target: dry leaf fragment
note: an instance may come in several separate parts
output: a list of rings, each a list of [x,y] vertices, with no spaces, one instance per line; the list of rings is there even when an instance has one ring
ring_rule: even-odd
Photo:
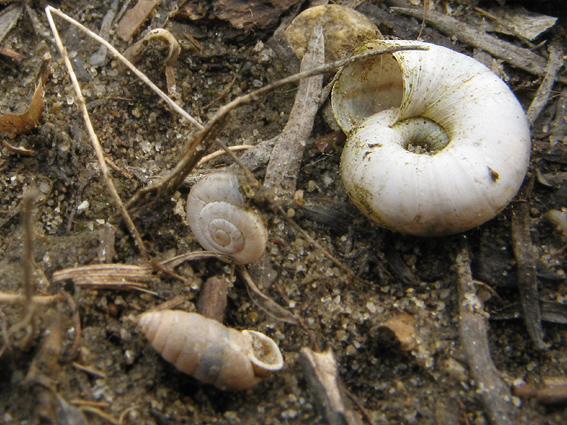
[[[40,119],[45,106],[44,99],[43,85],[47,79],[49,74],[51,57],[48,52],[44,57],[41,69],[40,69],[36,83],[36,89],[28,110],[21,114],[16,114],[10,113],[0,116],[0,135],[6,135],[13,137],[17,135],[31,130],[36,126]],[[32,153],[28,149],[15,147],[4,141],[4,145],[11,150],[24,155],[28,155]]]

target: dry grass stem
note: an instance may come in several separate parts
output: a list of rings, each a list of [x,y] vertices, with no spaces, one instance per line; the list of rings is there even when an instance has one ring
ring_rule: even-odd
[[[104,152],[92,125],[81,89],[77,78],[74,72],[72,64],[60,37],[52,16],[50,11],[53,11],[61,17],[60,13],[50,6],[46,7],[47,18],[56,41],[56,44],[63,58],[76,95],[79,106],[92,143],[108,189],[115,203],[131,234],[135,240],[141,255],[144,260],[148,259],[147,251],[140,234],[132,220],[121,199],[114,184],[104,157]],[[97,36],[99,40],[103,39]]]
[[[199,167],[210,161],[223,155],[227,153],[223,150],[219,150],[205,156],[197,163],[196,167]],[[228,146],[228,149],[234,152],[243,151],[253,148],[253,145],[237,145],[235,146]]]
[[[0,304],[20,304],[30,302],[36,305],[49,305],[65,299],[65,296],[62,294],[51,295],[37,296],[32,296],[30,301],[25,296],[18,294],[4,293],[0,292]]]
[[[124,264],[95,264],[84,266],[65,269],[57,271],[53,274],[53,281],[58,282],[69,279],[73,280],[74,284],[78,286],[86,286],[95,288],[118,289],[145,289],[150,282],[154,277],[152,274],[152,268],[148,266],[140,266]]]

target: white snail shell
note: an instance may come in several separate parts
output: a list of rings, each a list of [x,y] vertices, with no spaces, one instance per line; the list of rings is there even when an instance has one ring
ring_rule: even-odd
[[[265,250],[267,242],[267,229],[260,215],[247,208],[243,197],[240,192],[240,186],[237,176],[230,172],[220,172],[205,177],[193,186],[188,197],[187,206],[187,218],[190,228],[201,245],[207,250],[231,256],[236,264],[246,264],[257,260]]]
[[[249,330],[239,331],[229,328],[214,320],[206,318],[197,313],[192,313],[176,310],[162,310],[142,314],[138,322],[142,330],[152,345],[164,359],[173,364],[177,369],[194,377],[204,383],[211,384],[223,390],[240,390],[249,388],[283,367],[283,357],[276,343],[264,334]]]
[[[341,159],[341,178],[350,198],[364,214],[384,227],[399,232],[423,236],[437,236],[457,233],[477,226],[491,219],[512,200],[522,183],[529,163],[530,145],[529,125],[522,107],[506,84],[486,67],[470,57],[436,45],[409,41],[375,40],[362,46],[361,50],[403,45],[427,46],[429,50],[402,51],[350,64],[344,68],[333,90],[332,101],[335,118],[348,137]]]

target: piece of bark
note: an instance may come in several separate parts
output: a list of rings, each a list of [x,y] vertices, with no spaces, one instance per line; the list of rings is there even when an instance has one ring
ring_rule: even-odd
[[[511,394],[509,389],[502,379],[491,358],[487,336],[487,318],[480,300],[477,296],[470,268],[470,259],[467,243],[463,239],[456,258],[459,310],[459,339],[470,371],[480,398],[490,422],[494,425],[511,425],[515,423],[513,416],[514,410],[511,400]]]
[[[300,0],[262,0],[253,2],[246,0],[215,0],[213,3],[213,13],[217,18],[228,21],[234,28],[248,30],[253,27],[264,28],[275,24],[283,13]]]
[[[129,41],[133,35],[143,24],[152,12],[159,4],[162,0],[139,0],[137,4],[133,8],[128,10],[118,24],[116,30],[116,34],[125,41]]]
[[[401,8],[393,7],[393,11],[419,19],[424,19],[426,23],[436,28],[442,32],[456,38],[463,43],[486,51],[494,56],[502,59],[515,67],[540,76],[545,76],[547,60],[528,49],[519,47],[511,43],[499,39],[454,18],[444,14],[432,11],[427,11],[424,17],[423,9],[405,8]],[[567,83],[567,77],[558,75],[557,80],[563,83]]]
[[[300,82],[295,102],[286,125],[282,132],[278,137],[268,164],[264,181],[265,186],[271,188],[279,199],[290,201],[296,189],[296,183],[306,142],[312,131],[315,116],[319,107],[319,100],[322,88],[323,75],[318,75],[304,79]],[[310,46],[302,62],[301,72],[324,65],[324,39],[322,27],[318,25],[314,30],[310,42]]]
[[[213,276],[208,279],[201,288],[196,310],[205,317],[213,319],[221,323],[223,323],[224,314],[227,303],[227,298],[229,283],[230,283],[226,277]]]
[[[336,360],[331,350],[321,353],[315,352],[308,348],[304,347],[300,350],[300,362],[310,391],[313,396],[316,405],[321,412],[328,425],[362,425],[361,419],[351,408],[350,403],[345,394],[339,374]]]
[[[519,202],[515,207],[512,215],[511,234],[513,249],[517,264],[517,272],[518,276],[517,280],[524,321],[531,339],[537,349],[544,350],[547,348],[543,340],[543,332],[541,324],[541,317],[537,281],[537,276],[536,265],[537,261],[535,249],[531,241],[529,226],[529,206],[527,202]]]

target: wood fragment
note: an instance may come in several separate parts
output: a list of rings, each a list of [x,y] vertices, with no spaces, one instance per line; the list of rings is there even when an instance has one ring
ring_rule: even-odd
[[[545,76],[547,61],[542,57],[528,49],[519,47],[511,43],[499,39],[454,18],[444,14],[428,10],[425,20],[427,24],[431,25],[444,33],[456,38],[463,43],[483,50],[497,57],[518,68],[539,76]],[[392,7],[393,11],[419,19],[421,19],[423,13],[421,9]],[[563,83],[567,83],[567,77],[558,75],[557,80]]]
[[[555,43],[549,45],[549,59],[546,68],[546,74],[536,93],[536,94],[531,103],[526,114],[530,125],[533,125],[543,109],[547,104],[551,95],[551,92],[559,71],[563,67],[565,60],[563,47]]]
[[[153,11],[161,2],[161,0],[139,0],[137,4],[133,8],[128,10],[117,25],[116,34],[125,41],[129,41],[133,35],[142,25]]]
[[[328,425],[362,425],[361,418],[353,411],[347,398],[340,378],[337,363],[334,355],[331,350],[321,353],[317,353],[306,347],[300,349],[300,362],[310,391],[314,399],[316,405],[321,412]]]
[[[548,386],[538,390],[536,394],[536,399],[539,404],[544,405],[567,405],[567,385],[562,385]]]
[[[321,94],[323,75],[318,75],[301,80],[293,107],[286,126],[278,137],[273,149],[266,171],[264,182],[265,186],[272,189],[278,199],[290,201],[296,189],[296,183],[302,161],[304,148],[313,128],[314,119],[319,107],[319,99]],[[324,39],[322,25],[317,25],[314,29],[309,48],[302,62],[300,71],[306,71],[324,65]]]
[[[468,247],[466,240],[461,239],[456,261],[459,308],[459,339],[470,371],[480,398],[490,422],[494,425],[515,425],[513,405],[511,403],[511,394],[509,389],[502,379],[491,358],[487,336],[487,318],[480,300],[477,296],[470,268],[470,259]]]
[[[554,146],[567,143],[567,88],[564,88],[561,93],[557,101],[557,105],[554,119],[551,125],[550,132],[549,140],[551,146]]]
[[[206,281],[201,288],[197,304],[197,312],[203,316],[217,321],[223,323],[224,314],[227,303],[228,288],[230,283],[225,276],[214,276],[206,280]]]
[[[4,58],[6,58],[20,64],[23,60],[24,56],[17,52],[9,48],[5,47],[0,47],[0,55]]]
[[[543,350],[547,348],[543,340],[543,331],[541,325],[541,315],[539,301],[536,264],[537,264],[537,256],[535,248],[531,242],[529,220],[529,204],[526,202],[518,202],[515,206],[512,217],[511,228],[511,236],[513,251],[516,259],[517,267],[517,281],[524,320],[529,335],[537,350]]]

